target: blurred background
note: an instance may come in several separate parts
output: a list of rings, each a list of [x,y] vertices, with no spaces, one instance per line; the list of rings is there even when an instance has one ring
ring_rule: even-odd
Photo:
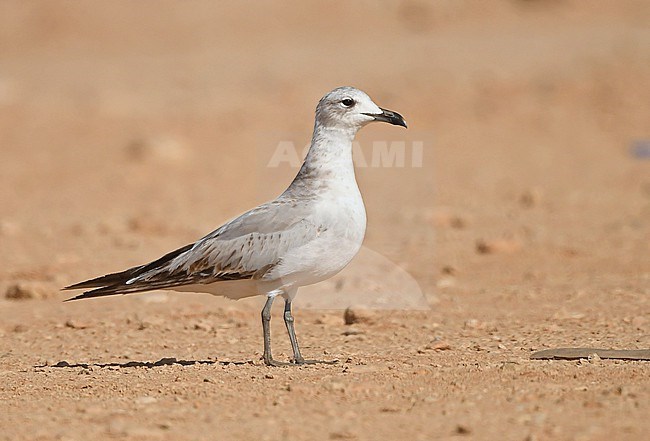
[[[649,394],[647,365],[614,361],[547,362],[528,360],[531,351],[563,346],[630,349],[650,348],[650,2],[646,0],[544,0],[250,1],[0,0],[0,402],[3,439],[211,439],[213,434],[233,439],[495,439],[538,440],[647,439]],[[300,148],[310,141],[316,101],[328,91],[344,84],[364,89],[379,105],[403,113],[410,129],[374,124],[359,132],[357,160],[372,158],[377,143],[402,142],[407,149],[405,167],[358,167],[357,176],[368,210],[368,230],[362,254],[341,274],[297,297],[297,328],[305,356],[341,360],[333,366],[270,370],[260,365],[259,298],[227,303],[206,295],[154,293],[65,304],[61,286],[149,261],[195,240],[232,217],[281,192],[297,171],[288,166],[268,167],[268,159],[287,142]],[[313,299],[350,300],[350,292],[399,294],[392,311],[332,310]],[[273,320],[275,356],[284,361],[291,353],[279,315]],[[413,146],[422,146],[422,166],[407,165]]]
[[[268,154],[284,139],[309,142],[315,104],[326,91],[341,85],[353,85],[367,91],[380,105],[403,113],[410,125],[408,132],[377,124],[359,133],[362,148],[377,139],[424,143],[422,168],[359,168],[358,178],[367,203],[369,227],[366,245],[408,271],[432,299],[475,294],[477,290],[526,283],[542,287],[596,277],[648,283],[649,161],[640,153],[650,138],[650,4],[644,0],[606,1],[531,0],[477,1],[240,2],[235,4],[209,1],[4,1],[0,2],[0,284],[37,280],[54,287],[150,259],[195,239],[235,215],[283,190],[296,170],[275,171],[272,180],[257,157]]]

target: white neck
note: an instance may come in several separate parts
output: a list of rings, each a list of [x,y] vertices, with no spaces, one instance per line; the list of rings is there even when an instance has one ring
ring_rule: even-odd
[[[352,155],[352,142],[358,130],[357,128],[348,128],[330,127],[322,125],[317,121],[315,125],[311,145],[304,162],[296,177],[287,191],[300,191],[308,187],[312,189],[320,188],[319,182],[328,182],[328,185],[337,182],[345,185],[356,184]]]
[[[304,164],[310,167],[314,167],[326,172],[335,172],[349,169],[353,170],[352,165],[352,142],[356,134],[356,130],[344,130],[337,128],[326,127],[316,124],[314,130],[311,146],[306,156]]]

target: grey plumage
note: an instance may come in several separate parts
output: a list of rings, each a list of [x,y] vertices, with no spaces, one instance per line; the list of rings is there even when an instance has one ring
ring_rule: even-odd
[[[196,242],[178,249],[150,263],[68,286],[64,290],[95,288],[66,301],[130,293],[200,284],[205,285],[221,281],[262,279],[279,263],[281,256],[293,248],[300,247],[317,237],[324,228],[308,221],[309,207],[296,203],[290,195],[283,194],[278,199],[248,211],[205,236]]]

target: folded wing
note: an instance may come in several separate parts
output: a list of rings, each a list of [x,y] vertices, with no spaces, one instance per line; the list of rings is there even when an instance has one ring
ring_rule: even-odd
[[[283,255],[294,248],[302,246],[315,239],[323,228],[311,222],[308,215],[308,208],[293,204],[292,201],[279,199],[251,210],[236,218],[194,243],[178,249],[148,264],[135,267],[122,272],[110,274],[66,287],[65,289],[95,288],[69,300],[138,292],[198,284],[207,284],[228,280],[262,279],[264,275],[281,261]]]

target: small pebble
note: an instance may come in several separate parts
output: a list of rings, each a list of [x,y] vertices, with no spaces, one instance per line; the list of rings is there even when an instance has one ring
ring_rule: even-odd
[[[480,239],[476,241],[476,251],[480,254],[512,254],[520,251],[523,245],[520,240],[514,239],[498,239],[488,240]]]
[[[471,429],[466,426],[460,424],[456,426],[456,433],[462,435],[466,435],[471,433]]]
[[[351,325],[355,324],[364,323],[369,324],[373,322],[371,315],[368,311],[362,311],[354,309],[347,307],[344,313],[344,323],[347,325]]]
[[[76,329],[86,329],[88,326],[88,324],[83,322],[79,322],[75,320],[68,320],[65,322],[65,326],[69,328]]]

